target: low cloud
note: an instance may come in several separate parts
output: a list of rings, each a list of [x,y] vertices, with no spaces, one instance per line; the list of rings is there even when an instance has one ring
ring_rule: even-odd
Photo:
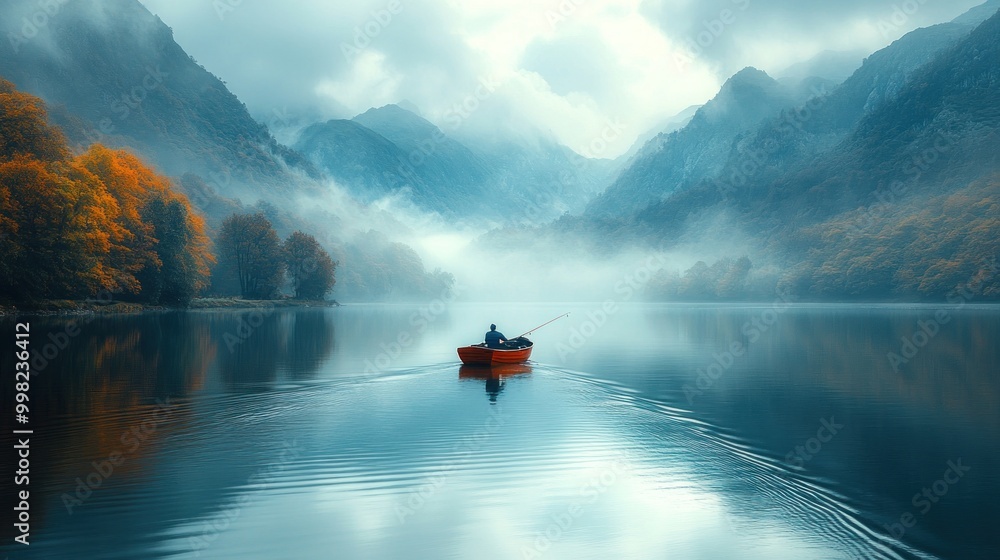
[[[349,3],[308,0],[283,5],[225,0],[217,2],[175,2],[171,0],[140,0],[172,28],[180,45],[225,82],[262,122],[275,114],[309,115],[308,119],[349,118],[371,107],[408,99],[440,127],[449,109],[487,76],[505,83],[469,123],[479,122],[485,128],[516,125],[546,131],[575,150],[587,145],[612,120],[621,121],[628,132],[608,147],[606,156],[619,156],[653,123],[712,97],[726,78],[748,64],[773,72],[826,50],[877,50],[913,28],[951,19],[979,2],[970,0],[948,3],[914,0],[903,19],[892,20],[898,2],[861,0],[804,4],[790,0],[520,0],[485,0],[472,3],[444,3],[427,0],[370,0]]]

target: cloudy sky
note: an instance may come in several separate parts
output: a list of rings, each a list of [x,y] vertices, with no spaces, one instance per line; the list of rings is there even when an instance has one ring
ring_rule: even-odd
[[[228,84],[258,118],[273,125],[307,116],[344,118],[384,104],[408,101],[447,132],[459,135],[502,125],[516,132],[534,129],[550,132],[568,146],[589,156],[616,157],[659,121],[712,97],[728,76],[750,64],[778,76],[784,68],[827,50],[877,50],[910,30],[956,17],[982,0],[598,0],[297,0],[283,3],[257,0],[140,0],[174,30],[176,40],[190,54]],[[595,138],[613,138],[607,148]]]

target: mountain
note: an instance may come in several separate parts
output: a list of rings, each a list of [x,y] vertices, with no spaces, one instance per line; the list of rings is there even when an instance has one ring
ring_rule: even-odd
[[[644,146],[606,191],[588,205],[587,214],[597,216],[619,215],[633,213],[668,196],[689,181],[716,174],[721,171],[735,136],[755,128],[762,121],[796,102],[795,91],[780,84],[761,71],[754,68],[746,68],[729,79],[715,97],[698,110],[686,127],[670,134],[659,134]]]
[[[805,61],[794,64],[777,73],[779,80],[786,80],[799,81],[812,77],[817,77],[829,80],[836,83],[841,83],[853,74],[862,64],[868,52],[862,51],[824,51]]]
[[[312,125],[303,130],[293,147],[362,200],[372,201],[394,193],[404,193],[419,207],[452,218],[480,213],[488,219],[499,219],[502,215],[496,205],[485,203],[490,172],[484,160],[460,143],[446,136],[439,128],[415,113],[394,104],[368,110],[351,120],[333,120]]]
[[[750,204],[767,203],[771,209],[806,204],[814,216],[827,216],[863,203],[866,195],[899,179],[909,180],[916,175],[926,182],[965,184],[997,168],[993,134],[996,129],[996,72],[999,58],[989,58],[996,49],[998,15],[971,31],[953,22],[915,31],[873,56],[818,109],[795,130],[780,131],[768,126],[746,140],[742,153],[760,150],[771,140],[768,162],[753,176],[746,190],[727,185],[734,199]],[[794,197],[806,183],[814,194],[827,193],[821,205]],[[933,150],[934,166],[925,166],[920,162],[923,150]],[[734,158],[727,169],[735,169],[740,158]],[[930,53],[932,43],[942,46]]]
[[[975,26],[959,23],[945,23],[913,31],[869,57],[850,77],[838,86],[815,78],[805,80],[795,87],[779,84],[759,71],[747,69],[732,77],[715,98],[703,107],[687,127],[670,135],[659,135],[644,146],[612,185],[589,206],[587,214],[597,217],[626,217],[703,183],[700,191],[689,195],[705,202],[774,180],[797,162],[808,161],[844,140],[865,115],[892,101],[916,71],[933,58],[968,35]],[[735,95],[734,84],[743,92],[742,98]],[[676,208],[687,208],[687,202],[682,201]],[[671,214],[670,221],[676,221],[679,217]]]
[[[636,140],[626,153],[622,155],[619,159],[625,162],[629,162],[636,154],[638,154],[644,145],[657,136],[661,134],[668,134],[682,129],[688,125],[702,105],[692,105],[678,113],[660,122],[646,131],[645,133],[639,135]]]
[[[469,138],[465,140],[473,151],[491,164],[493,192],[504,193],[504,197],[512,202],[514,211],[508,214],[507,221],[512,223],[533,224],[549,221],[567,212],[581,212],[589,201],[609,184],[611,176],[620,168],[616,160],[586,157],[558,142],[551,134],[528,128],[517,134],[509,134],[492,138]]]
[[[5,37],[20,39],[4,41],[4,47],[16,52],[0,57],[0,73],[23,91],[42,97],[49,105],[53,121],[64,129],[71,142],[82,146],[94,142],[136,149],[169,175],[179,176],[189,172],[210,178],[221,195],[273,198],[288,193],[295,174],[315,178],[319,175],[305,159],[277,143],[265,127],[252,119],[245,107],[216,77],[195,62],[174,40],[171,29],[135,0],[80,0],[61,4],[41,29],[33,30],[24,23],[38,11],[39,2],[31,0],[13,0],[0,9],[0,29]]]
[[[308,126],[300,134],[294,146],[297,151],[308,156],[316,165],[337,181],[351,186],[353,194],[363,201],[372,202],[408,185],[406,174],[408,154],[391,141],[374,131],[352,120],[336,119]],[[427,189],[422,180],[413,179],[420,182],[422,192]]]
[[[963,186],[981,177],[1000,171],[1000,107],[996,104],[1000,96],[1000,13],[978,27],[966,38],[915,72],[890,103],[883,104],[863,117],[849,137],[821,160],[811,162],[807,171],[796,175],[796,179],[813,182],[825,190],[838,193],[850,204],[855,204],[855,195],[864,195],[900,179],[920,178],[919,184],[939,191],[948,185]],[[844,170],[856,172],[859,176],[835,186],[822,179],[844,177]],[[779,188],[796,183],[792,178],[778,184]]]
[[[613,256],[634,247],[680,255],[701,255],[700,260],[685,270],[660,270],[645,288],[648,297],[670,299],[727,300],[772,299],[776,289],[787,290],[801,300],[918,300],[958,302],[1000,299],[1000,55],[1000,13],[975,26],[953,22],[917,30],[871,56],[848,80],[802,103],[785,106],[752,125],[746,115],[718,112],[733,121],[706,128],[700,121],[716,100],[707,104],[684,130],[655,138],[640,151],[605,194],[597,198],[582,216],[565,216],[545,227],[503,230],[482,239],[484,245],[502,239],[514,247],[530,247],[536,238],[541,246],[582,247],[583,254]],[[769,82],[753,70],[742,72],[759,86]],[[610,200],[630,202],[608,211]],[[654,201],[636,209],[643,198]],[[717,100],[733,93],[721,91]]]
[[[363,200],[370,201],[392,194],[400,194],[422,209],[440,214],[452,220],[497,223],[539,222],[552,219],[565,212],[582,210],[586,202],[605,186],[615,167],[612,161],[582,157],[543,133],[528,131],[517,137],[510,136],[454,138],[413,111],[395,104],[370,109],[349,121],[335,120],[315,124],[304,129],[293,147]]]
[[[498,217],[495,204],[484,205],[483,201],[487,196],[490,171],[486,162],[461,143],[448,136],[435,125],[416,114],[397,105],[388,105],[383,107],[370,109],[364,113],[354,117],[353,121],[385,137],[397,146],[405,156],[401,167],[393,170],[406,178],[403,184],[412,187],[414,200],[425,207],[448,213],[466,214],[481,211],[490,218]]]
[[[806,266],[815,271],[807,276],[800,273],[790,282],[809,285],[819,295],[848,291],[866,295],[895,294],[946,297],[950,303],[976,298],[991,299],[1000,298],[1000,106],[1000,13],[996,13],[962,41],[919,70],[892,102],[866,116],[846,141],[812,167],[815,173],[795,175],[773,185],[773,200],[788,201],[774,208],[780,214],[794,204],[811,204],[826,210],[797,221],[802,227],[795,242],[790,242],[791,232],[778,233],[785,245],[807,257]]]
[[[411,179],[421,178],[427,187],[415,181],[414,196],[417,201],[437,198],[440,207],[464,214],[515,222],[527,218],[533,220],[556,217],[563,212],[582,209],[584,203],[606,184],[608,170],[613,165],[609,161],[582,157],[541,131],[526,130],[517,135],[499,135],[491,137],[465,136],[458,140],[416,114],[395,104],[377,109],[372,109],[352,119],[390,140],[407,153],[406,175]],[[506,204],[496,204],[500,197]]]
[[[914,72],[940,53],[971,33],[976,24],[944,23],[912,31],[886,47],[868,57],[857,71],[830,97],[830,116],[822,121],[817,121],[817,126],[836,126],[842,129],[850,129],[863,114],[869,113],[882,104],[892,100],[910,78]]]
[[[681,237],[698,238],[697,224],[706,217],[724,215],[735,230],[751,236],[763,250],[761,260],[784,270],[783,279],[771,279],[810,297],[951,298],[956,287],[982,298],[1000,298],[1000,275],[996,274],[1000,251],[1000,63],[1000,14],[996,14],[949,48],[945,48],[913,72],[891,97],[869,109],[843,138],[824,149],[811,150],[808,158],[769,155],[763,165],[771,171],[750,176],[745,186],[720,193],[717,185],[707,181],[634,215],[634,231],[660,243]]]
[[[263,212],[283,238],[297,229],[316,236],[340,262],[334,297],[365,300],[404,297],[423,300],[438,296],[454,280],[445,272],[428,273],[412,248],[393,241],[385,232],[402,236],[405,229],[394,217],[325,185],[321,174],[307,158],[275,141],[266,126],[254,120],[243,103],[218,78],[195,62],[174,40],[172,30],[136,0],[75,0],[71,2],[11,0],[0,3],[0,74],[21,89],[44,99],[50,122],[60,127],[77,153],[95,143],[128,149],[171,178],[173,183],[206,218],[208,234],[233,212]],[[349,123],[355,136],[364,132],[363,126]]]
[[[976,26],[993,16],[1000,8],[1000,0],[988,0],[988,1],[973,8],[953,20],[954,23]]]

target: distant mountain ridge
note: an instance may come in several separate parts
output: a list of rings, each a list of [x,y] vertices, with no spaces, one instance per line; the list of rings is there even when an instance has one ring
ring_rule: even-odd
[[[950,22],[916,30],[868,57],[848,79],[838,86],[817,82],[811,94],[798,93],[754,69],[746,69],[730,78],[716,97],[704,106],[684,129],[651,139],[636,155],[613,184],[590,204],[586,214],[598,217],[625,217],[706,181],[724,192],[734,189],[733,183],[746,182],[744,168],[752,167],[753,183],[760,184],[774,179],[784,171],[786,165],[814,157],[844,139],[864,117],[895,98],[916,71],[946,49],[954,45],[972,31],[974,24]],[[759,154],[768,154],[768,161],[750,166],[748,158],[761,159]],[[965,23],[984,10],[974,10],[959,19]],[[750,91],[758,92],[756,101]],[[811,98],[810,107],[802,107]],[[714,112],[715,120],[706,118]]]
[[[729,79],[715,97],[699,109],[691,120],[682,130],[658,135],[643,146],[611,186],[588,205],[588,215],[609,216],[634,213],[670,194],[691,180],[713,175],[721,171],[733,140],[739,134],[750,130],[768,117],[797,102],[794,89],[783,86],[756,68],[746,68]]]
[[[22,90],[45,99],[50,120],[60,127],[78,150],[95,142],[126,148],[174,179],[174,183],[206,217],[209,232],[231,213],[263,212],[283,237],[297,229],[317,236],[340,263],[334,296],[343,299],[381,300],[390,297],[422,300],[440,296],[455,280],[441,270],[429,274],[413,249],[386,236],[379,228],[403,229],[393,216],[361,204],[348,193],[331,192],[318,168],[300,154],[276,142],[267,127],[253,120],[246,108],[221,80],[196,63],[174,40],[172,30],[136,0],[75,0],[68,2],[41,2],[37,0],[11,0],[0,5],[0,75],[10,80]],[[56,12],[43,12],[45,22],[32,29],[25,25],[45,7]]]
[[[459,221],[485,221],[496,223],[538,222],[552,219],[567,211],[578,211],[604,184],[614,164],[609,160],[590,160],[557,143],[540,135],[523,140],[499,137],[490,141],[457,140],[413,111],[394,105],[370,109],[348,121],[330,121],[309,126],[301,134],[293,147],[362,199],[370,201],[389,195],[404,196],[419,207]]]
[[[59,10],[34,37],[19,44],[16,53],[0,56],[0,74],[14,82],[22,90],[42,97],[50,106],[54,121],[62,126],[71,141],[83,145],[96,141],[115,146],[133,146],[166,172],[177,177],[190,171],[211,179],[213,186],[225,196],[248,194],[266,199],[286,193],[294,174],[318,179],[319,174],[307,160],[276,142],[264,126],[252,119],[245,107],[220,80],[192,60],[174,40],[170,28],[135,0],[78,0],[60,4]],[[7,33],[22,33],[20,15],[36,12],[39,3],[29,0],[11,0],[1,11],[0,29]]]
[[[1000,8],[1000,0],[989,0],[973,8],[951,21],[959,24],[976,26],[993,16]]]
[[[611,256],[629,247],[703,257],[687,270],[660,270],[645,289],[649,298],[745,301],[773,298],[776,289],[804,300],[956,301],[1000,299],[1000,95],[1000,12],[977,25],[952,22],[914,31],[872,56],[843,84],[821,90],[813,99],[782,106],[753,125],[753,111],[730,111],[734,91],[754,92],[761,108],[776,97],[768,78],[750,69],[703,108],[685,129],[652,139],[582,216],[566,216],[547,227],[506,230],[484,238],[484,245],[501,238],[515,246],[530,248],[535,238],[546,244],[585,247],[582,251]],[[706,123],[709,111],[729,122]]]
[[[867,53],[863,51],[831,51],[827,50],[820,53],[808,60],[789,66],[776,74],[777,79],[803,80],[812,77],[817,77],[830,80],[836,83],[840,83],[847,79],[861,66]]]
[[[464,145],[446,135],[442,130],[419,115],[396,105],[389,105],[379,108],[373,108],[351,119],[393,142],[405,155],[401,165],[392,171],[403,177],[402,186],[411,187],[415,202],[428,209],[460,216],[482,210],[485,216],[496,218],[495,205],[484,206],[481,201],[486,194],[489,171],[486,162]]]

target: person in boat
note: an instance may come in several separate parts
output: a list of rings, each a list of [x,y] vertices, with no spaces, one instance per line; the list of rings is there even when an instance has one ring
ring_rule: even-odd
[[[488,348],[503,348],[506,341],[506,337],[503,334],[496,330],[496,324],[490,324],[490,331],[485,334],[485,342]]]

